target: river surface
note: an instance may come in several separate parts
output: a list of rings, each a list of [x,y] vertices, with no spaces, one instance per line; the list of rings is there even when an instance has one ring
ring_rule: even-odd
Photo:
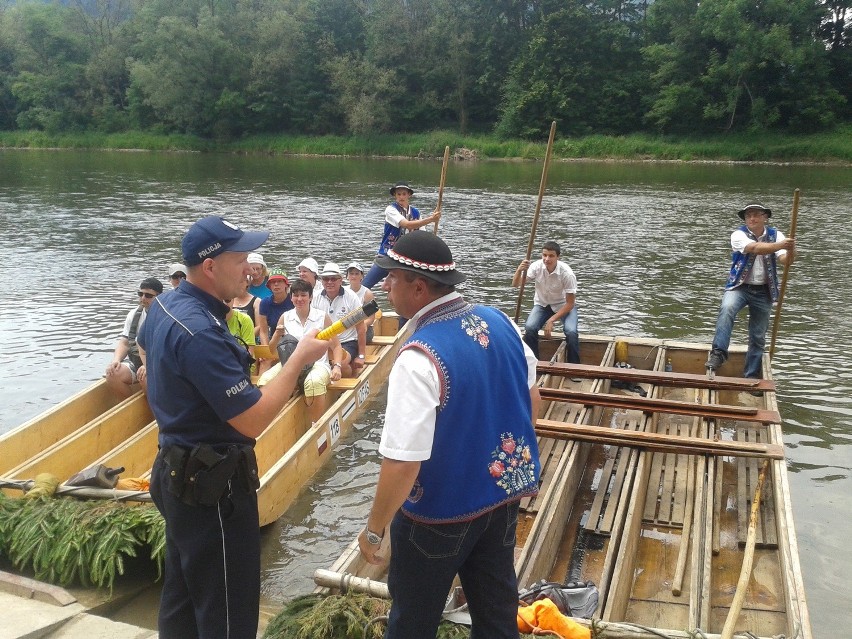
[[[553,162],[534,245],[556,239],[579,279],[580,332],[710,341],[729,258],[728,235],[738,221],[734,211],[757,199],[774,210],[773,223],[788,231],[794,188],[802,189],[797,234],[799,256],[791,272],[773,365],[782,416],[799,548],[815,635],[829,637],[847,626],[852,590],[852,555],[848,541],[852,511],[852,280],[848,277],[852,227],[852,168],[718,164]],[[415,188],[414,205],[429,213],[437,200],[440,162],[153,153],[0,150],[0,434],[93,382],[103,373],[128,310],[136,303],[136,288],[143,277],[158,276],[168,288],[167,264],[180,260],[179,239],[191,222],[205,214],[220,213],[247,229],[266,228],[273,233],[263,252],[268,264],[294,274],[297,262],[308,255],[345,264],[356,258],[369,266],[379,239],[388,186],[407,179]],[[272,611],[282,600],[311,591],[313,569],[328,566],[364,524],[378,469],[377,448],[384,404],[379,400],[295,504],[278,522],[263,531],[263,592],[265,608]],[[493,304],[513,315],[516,297],[510,286],[512,273],[526,252],[542,168],[535,162],[451,163],[448,171],[441,231],[468,280],[462,290],[470,300]],[[737,323],[734,341],[745,340],[745,313]]]

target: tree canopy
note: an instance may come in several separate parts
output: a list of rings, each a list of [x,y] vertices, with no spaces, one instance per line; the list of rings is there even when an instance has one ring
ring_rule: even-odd
[[[49,132],[147,130],[228,139],[257,133],[355,134],[413,132],[447,128],[465,133],[495,131],[506,137],[541,137],[554,119],[567,134],[652,132],[681,133],[757,130],[815,131],[852,119],[852,28],[848,25],[852,0],[287,0],[112,0],[0,1],[0,130],[35,129]]]

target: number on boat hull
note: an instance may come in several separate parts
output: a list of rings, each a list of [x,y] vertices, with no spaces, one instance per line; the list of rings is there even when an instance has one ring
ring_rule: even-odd
[[[358,405],[359,407],[365,403],[369,399],[370,393],[370,384],[368,379],[358,390],[357,397],[358,395]]]

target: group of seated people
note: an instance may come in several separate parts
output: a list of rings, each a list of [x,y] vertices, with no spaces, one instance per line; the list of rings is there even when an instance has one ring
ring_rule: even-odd
[[[315,258],[305,258],[298,266],[298,277],[291,282],[283,270],[269,270],[261,254],[251,253],[248,257],[251,270],[243,295],[222,301],[230,307],[226,317],[229,330],[255,357],[259,386],[269,382],[281,369],[281,362],[276,363],[279,344],[300,339],[309,330],[324,328],[374,299],[372,292],[362,285],[364,270],[358,262],[351,262],[344,273],[336,262],[327,262],[321,271]],[[329,350],[305,373],[303,385],[305,398],[312,421],[316,421],[325,411],[327,387],[330,382],[358,375],[365,364],[366,346],[372,339],[374,316],[329,339]],[[145,369],[136,346],[136,335],[154,298],[163,291],[163,286],[155,277],[144,279],[138,291],[140,304],[129,312],[105,376],[109,386],[121,397],[130,397],[135,383],[145,384]],[[169,278],[174,289],[186,276],[186,268],[181,263],[169,266]],[[266,346],[274,355],[262,357],[254,352],[257,345]],[[344,286],[344,274],[349,286]]]

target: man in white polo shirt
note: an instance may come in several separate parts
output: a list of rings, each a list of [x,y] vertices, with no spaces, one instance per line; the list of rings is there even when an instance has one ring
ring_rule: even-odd
[[[323,288],[322,292],[313,296],[311,306],[324,311],[335,321],[339,320],[346,315],[362,306],[359,296],[349,288],[342,286],[343,276],[341,268],[336,263],[327,262],[320,273],[320,277]],[[348,357],[344,356],[342,367],[342,376],[347,377],[353,377],[359,374],[365,363],[366,341],[366,329],[363,322],[359,322],[354,326],[347,329],[338,336],[340,343]]]
[[[572,363],[580,363],[578,328],[578,317],[576,305],[577,280],[571,268],[559,258],[562,250],[555,241],[546,241],[542,248],[542,258],[531,263],[525,259],[519,265],[514,274],[512,282],[513,287],[520,287],[523,275],[535,285],[534,305],[526,321],[524,340],[536,356],[539,357],[538,332],[543,326],[545,339],[550,337],[555,322],[562,320],[567,350],[567,362]]]

